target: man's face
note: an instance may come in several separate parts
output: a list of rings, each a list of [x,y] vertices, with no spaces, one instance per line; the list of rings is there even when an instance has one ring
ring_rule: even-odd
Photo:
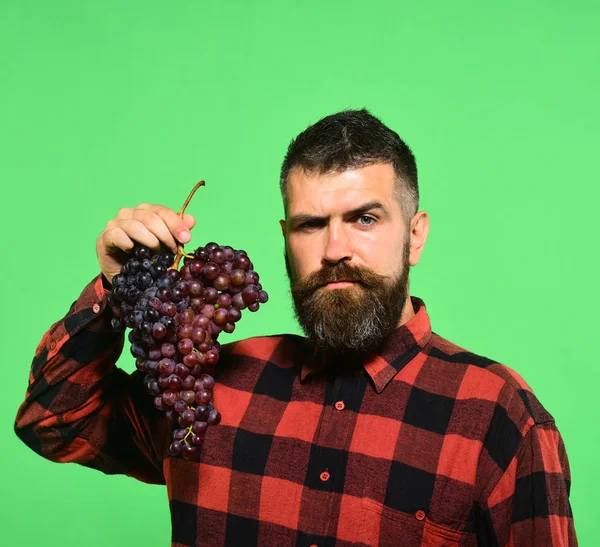
[[[282,221],[282,228],[286,241],[286,261],[297,316],[307,335],[322,347],[336,351],[348,349],[364,351],[372,350],[381,343],[400,322],[408,296],[408,267],[415,259],[411,255],[410,234],[394,191],[396,179],[392,164],[375,164],[334,174],[315,175],[296,168],[288,176],[288,202],[286,221]]]

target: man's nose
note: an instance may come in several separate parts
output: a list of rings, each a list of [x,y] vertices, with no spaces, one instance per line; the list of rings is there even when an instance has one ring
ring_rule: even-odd
[[[352,257],[351,243],[345,231],[343,226],[337,225],[329,225],[327,232],[327,239],[323,255],[323,262],[333,264],[337,263],[343,260],[350,260]]]

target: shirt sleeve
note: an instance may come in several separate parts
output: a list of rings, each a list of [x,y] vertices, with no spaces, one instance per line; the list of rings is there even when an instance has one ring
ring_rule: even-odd
[[[569,500],[571,482],[569,465],[565,448],[561,435],[553,422],[533,424],[522,438],[516,454],[506,469],[487,501],[486,518],[495,536],[494,544],[518,547],[536,545],[557,547],[577,546],[573,517]]]
[[[14,426],[17,436],[34,451],[45,458],[58,463],[74,462],[110,474],[123,474],[151,484],[165,484],[162,464],[169,441],[171,424],[163,413],[154,408],[151,396],[145,392],[139,370],[129,374],[114,365],[123,350],[124,338],[122,333],[115,333],[110,326],[111,313],[107,306],[107,292],[100,275],[87,285],[64,318],[56,323],[46,332],[37,348],[32,364],[24,402],[19,407]]]

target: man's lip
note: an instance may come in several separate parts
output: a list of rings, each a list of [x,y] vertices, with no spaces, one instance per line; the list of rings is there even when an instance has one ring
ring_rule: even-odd
[[[338,280],[336,281],[331,281],[323,285],[323,287],[337,288],[341,288],[356,284],[356,281]]]

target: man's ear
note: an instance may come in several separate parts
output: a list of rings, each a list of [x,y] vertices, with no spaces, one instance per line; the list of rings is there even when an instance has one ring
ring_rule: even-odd
[[[286,235],[286,223],[283,219],[279,221],[284,239],[285,239]]]

